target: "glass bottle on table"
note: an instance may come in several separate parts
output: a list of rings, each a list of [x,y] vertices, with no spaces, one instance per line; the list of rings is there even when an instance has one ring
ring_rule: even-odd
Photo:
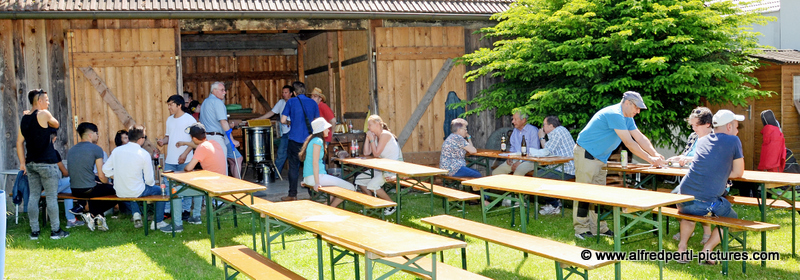
[[[521,145],[520,147],[521,151],[521,156],[526,157],[528,153],[526,141],[525,136],[522,136]]]
[[[501,139],[500,148],[501,152],[507,152],[508,150],[507,145],[507,141],[506,136],[502,136]]]

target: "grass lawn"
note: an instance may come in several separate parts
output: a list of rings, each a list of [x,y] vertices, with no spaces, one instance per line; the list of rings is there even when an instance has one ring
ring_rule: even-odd
[[[85,227],[71,229],[69,238],[59,240],[49,240],[50,229],[44,226],[39,240],[30,240],[27,216],[23,215],[18,225],[13,224],[13,217],[9,219],[8,227],[5,276],[9,279],[84,279],[88,278],[161,279],[219,279],[223,277],[223,269],[218,259],[216,267],[211,265],[210,242],[205,225],[184,224],[184,231],[174,238],[157,230],[145,238],[142,229],[134,229],[129,216],[108,219],[110,232],[91,232]],[[747,275],[741,274],[741,262],[730,262],[729,277],[721,276],[721,266],[701,266],[696,263],[683,265],[673,262],[665,264],[664,279],[800,279],[800,266],[797,259],[791,258],[791,213],[787,211],[773,211],[768,214],[768,221],[782,225],[779,230],[768,232],[768,251],[780,252],[781,260],[768,262],[765,268],[756,262],[748,262]],[[524,258],[521,252],[490,244],[491,265],[487,265],[483,241],[467,238],[468,270],[495,279],[555,279],[554,262],[534,255]],[[307,278],[317,279],[316,241],[309,233],[293,230],[286,235],[286,250],[281,249],[280,243],[273,245],[273,260]],[[612,251],[612,238],[577,240],[573,235],[571,209],[567,209],[564,216],[543,216],[529,222],[528,231],[533,235],[597,250]],[[241,245],[252,246],[250,217],[240,215],[239,228],[234,228],[232,215],[222,217],[222,229],[217,231],[217,246]],[[413,194],[405,197],[401,224],[423,230],[430,230],[418,220],[430,214],[428,195]],[[622,262],[623,279],[657,279],[659,274],[657,262]],[[623,252],[641,249],[657,251],[657,239],[652,238],[622,245]],[[734,206],[741,219],[758,220],[761,215],[756,207]],[[664,234],[664,249],[672,251],[677,250],[677,242],[670,237],[678,230],[678,222],[670,219],[670,235]],[[590,271],[590,279],[613,279],[614,265]],[[354,279],[352,263],[336,266],[336,279]],[[510,228],[510,214],[498,214],[488,218],[488,224]],[[747,251],[760,251],[761,241],[759,234],[749,233]],[[460,268],[460,254],[457,249],[445,252],[445,262]],[[695,236],[690,240],[690,247],[696,251],[701,249],[702,230],[698,225]],[[481,221],[479,206],[468,206],[467,219]],[[324,247],[325,278],[330,280],[329,251]],[[415,279],[407,273],[397,273],[390,279]],[[390,270],[385,266],[376,264],[376,272],[381,273]],[[437,203],[436,214],[443,214],[441,203]],[[361,258],[361,277],[364,277],[364,262]],[[351,203],[347,209],[357,209]]]

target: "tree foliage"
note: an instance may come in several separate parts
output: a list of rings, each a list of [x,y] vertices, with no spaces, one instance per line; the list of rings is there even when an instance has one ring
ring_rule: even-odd
[[[766,24],[769,18],[757,13],[744,13],[728,0],[707,4],[702,1],[678,0],[518,0],[511,4],[509,10],[492,16],[499,24],[478,31],[484,36],[498,39],[492,49],[483,48],[462,57],[460,62],[481,67],[465,74],[467,82],[483,76],[502,77],[502,81],[484,90],[475,98],[459,105],[473,104],[467,114],[475,114],[485,110],[496,109],[498,114],[508,114],[515,108],[529,112],[531,121],[540,123],[546,115],[557,115],[574,134],[580,131],[596,111],[621,100],[622,93],[629,90],[640,91],[649,109],[637,116],[637,126],[658,146],[679,147],[683,142],[672,134],[671,129],[689,130],[684,119],[703,98],[714,103],[731,102],[736,105],[743,105],[747,98],[769,96],[768,92],[760,91],[749,86],[758,84],[757,79],[748,75],[760,65],[751,55],[758,52],[757,33],[747,26]]]

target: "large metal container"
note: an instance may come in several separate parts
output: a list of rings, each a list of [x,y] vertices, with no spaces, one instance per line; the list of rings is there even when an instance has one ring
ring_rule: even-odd
[[[274,156],[275,154],[273,142],[273,130],[271,126],[262,126],[258,127],[242,127],[245,145],[245,158],[248,163],[262,163],[274,161]]]

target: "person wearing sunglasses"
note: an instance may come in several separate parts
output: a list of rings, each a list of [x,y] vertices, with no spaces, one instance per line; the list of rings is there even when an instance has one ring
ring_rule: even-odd
[[[738,218],[737,213],[731,208],[731,204],[724,196],[729,178],[737,178],[742,176],[744,171],[744,161],[741,141],[737,136],[739,122],[746,118],[742,115],[737,115],[729,110],[720,110],[713,116],[712,123],[715,132],[697,140],[694,158],[687,174],[678,186],[680,194],[693,195],[695,200],[678,204],[679,212],[690,215]],[[695,221],[683,220],[680,223],[680,239],[678,251],[683,252],[687,250],[687,243],[695,228]],[[721,231],[718,226],[712,233],[702,250],[709,252],[715,248],[720,242]],[[706,260],[700,264],[716,264],[715,261]],[[691,260],[681,259],[678,263],[686,263]]]

